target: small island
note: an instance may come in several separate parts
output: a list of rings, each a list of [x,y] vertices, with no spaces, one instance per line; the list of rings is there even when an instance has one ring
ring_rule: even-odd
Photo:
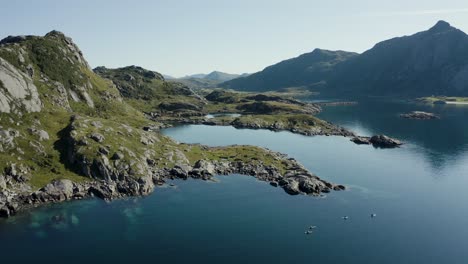
[[[418,98],[417,97],[416,102],[428,104],[441,105],[449,104],[458,105],[468,105],[468,97],[460,97],[440,96],[431,96],[429,97],[424,97]]]
[[[413,111],[408,113],[402,114],[400,116],[401,118],[410,119],[421,120],[425,120],[440,119],[440,117],[439,116],[432,113],[420,111]]]
[[[359,145],[372,145],[377,148],[395,148],[400,146],[404,144],[403,143],[397,139],[391,138],[385,135],[374,135],[376,136],[368,137],[363,137],[359,136],[355,137],[352,138],[351,141]]]

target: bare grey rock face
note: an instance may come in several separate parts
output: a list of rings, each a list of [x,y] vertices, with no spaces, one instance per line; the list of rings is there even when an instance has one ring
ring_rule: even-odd
[[[6,185],[5,177],[2,175],[0,175],[0,191],[4,191],[2,190],[6,189],[7,186]]]
[[[17,69],[12,65],[2,58],[0,58],[0,112],[8,113],[21,111],[23,109],[27,112],[37,112],[41,111],[42,105],[37,89],[31,78]]]
[[[0,151],[5,151],[13,148],[16,146],[14,140],[17,137],[19,137],[19,131],[9,128],[7,129],[0,129]]]
[[[89,107],[94,108],[94,102],[88,93],[85,87],[77,87],[76,89],[79,91],[81,96],[86,103]]]
[[[54,94],[51,99],[51,101],[54,105],[59,106],[67,110],[68,111],[72,111],[68,98],[69,92],[68,94],[67,90],[62,83],[55,81],[54,83],[53,81],[53,86],[57,92],[58,94],[56,95]],[[74,95],[73,91],[70,91],[70,96],[73,100],[73,95]]]

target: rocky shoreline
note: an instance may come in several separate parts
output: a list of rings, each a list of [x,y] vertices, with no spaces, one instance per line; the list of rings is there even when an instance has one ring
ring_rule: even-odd
[[[328,124],[334,128],[332,130],[324,131],[320,128],[314,129],[315,128],[309,129],[304,129],[292,127],[282,127],[274,124],[267,126],[263,126],[256,124],[236,122],[231,122],[233,123],[229,124],[236,128],[241,129],[265,129],[276,132],[285,131],[306,136],[336,136],[351,137],[356,135],[354,133],[342,127],[330,124]]]
[[[238,119],[229,120],[229,121],[213,119],[197,119],[183,118],[181,119],[174,119],[166,121],[168,123],[164,125],[167,127],[179,125],[197,125],[220,126],[231,126],[238,129],[262,129],[269,130],[275,132],[287,131],[296,134],[307,136],[337,136],[350,137],[354,137],[357,135],[355,133],[344,128],[327,122],[329,130],[325,131],[319,128],[320,127],[308,129],[294,127],[282,126],[277,123],[268,125],[257,123],[247,123],[239,122]]]
[[[293,195],[304,194],[317,196],[323,193],[328,193],[333,190],[337,191],[344,190],[345,186],[330,183],[309,172],[293,158],[287,158],[282,154],[270,151],[276,158],[281,159],[287,169],[283,174],[277,167],[260,164],[254,164],[238,161],[221,161],[199,160],[193,166],[185,165],[176,165],[172,168],[154,169],[152,175],[137,178],[129,176],[114,180],[110,179],[104,180],[92,179],[88,182],[77,183],[67,179],[55,180],[36,192],[16,191],[10,188],[0,192],[0,217],[10,217],[19,212],[46,204],[85,199],[93,197],[109,200],[132,196],[143,196],[151,194],[156,186],[163,185],[167,179],[186,179],[190,178],[206,180],[211,180],[216,175],[240,174],[253,176],[259,180],[268,182],[273,186],[283,188],[286,193]],[[11,176],[8,181],[17,181],[16,184],[22,184]]]

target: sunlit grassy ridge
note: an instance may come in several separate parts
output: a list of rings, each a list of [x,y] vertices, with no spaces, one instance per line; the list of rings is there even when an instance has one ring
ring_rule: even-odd
[[[249,162],[253,164],[258,163],[275,166],[281,171],[285,170],[284,164],[272,153],[262,148],[251,146],[234,146],[211,148],[199,145],[180,144],[156,132],[143,131],[143,127],[158,124],[145,118],[143,112],[159,111],[164,114],[175,114],[179,111],[185,112],[187,107],[196,107],[189,110],[198,115],[210,112],[220,112],[229,110],[242,111],[241,106],[256,101],[246,98],[249,94],[230,93],[230,97],[236,97],[232,103],[213,103],[200,96],[181,84],[167,82],[157,73],[145,70],[134,66],[110,71],[102,67],[98,75],[89,68],[81,53],[71,40],[59,32],[54,31],[43,37],[28,37],[21,41],[0,46],[0,56],[6,60],[24,74],[30,75],[38,91],[42,105],[41,112],[31,113],[24,111],[14,114],[0,113],[0,128],[14,135],[11,147],[5,146],[0,155],[0,169],[5,172],[12,166],[27,168],[27,180],[34,191],[55,179],[68,179],[79,182],[91,180],[84,173],[70,164],[69,153],[88,161],[101,160],[106,156],[109,160],[116,152],[123,152],[122,164],[128,164],[131,176],[136,177],[143,176],[137,167],[140,162],[147,162],[150,158],[158,168],[171,168],[177,164],[186,162],[193,166],[199,159]],[[104,136],[102,142],[95,141],[90,137],[94,132]],[[288,112],[280,103],[267,102]],[[40,138],[38,131],[47,133],[47,138]],[[80,140],[86,140],[86,145],[75,144]],[[105,147],[108,154],[102,154]],[[4,84],[0,83],[1,90]]]

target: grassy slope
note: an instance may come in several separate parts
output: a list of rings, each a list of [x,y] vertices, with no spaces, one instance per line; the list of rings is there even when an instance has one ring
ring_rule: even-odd
[[[158,73],[153,72],[134,66],[130,66],[128,67],[113,69],[107,69],[103,67],[99,67],[95,69],[95,72],[104,78],[112,80],[115,84],[128,104],[144,112],[153,112],[158,111],[161,103],[183,103],[192,104],[196,106],[201,106],[203,103],[191,90],[184,85],[176,82],[168,82]]]
[[[76,181],[82,181],[87,179],[67,169],[61,159],[61,151],[63,147],[60,143],[61,133],[69,123],[71,116],[75,114],[99,117],[114,120],[125,120],[132,126],[139,127],[148,122],[139,111],[115,99],[120,97],[119,92],[111,86],[109,82],[97,76],[85,66],[72,57],[73,64],[67,59],[67,55],[61,51],[66,48],[66,44],[60,35],[45,37],[34,37],[17,45],[9,45],[0,49],[0,56],[19,69],[25,71],[25,67],[31,64],[34,68],[34,83],[37,87],[44,106],[40,113],[26,113],[22,116],[0,113],[0,124],[5,128],[10,128],[20,131],[20,136],[16,139],[17,147],[0,153],[0,168],[4,168],[13,163],[18,164],[23,164],[29,167],[31,171],[30,183],[34,189],[42,187],[53,179],[67,178]],[[51,98],[60,94],[55,88],[54,81],[62,83],[65,88],[72,90],[79,86],[92,85],[88,91],[94,102],[95,107],[91,108],[84,102],[75,102],[69,98],[68,99],[72,111],[56,106]],[[37,136],[27,131],[31,128],[45,130],[51,139],[39,142]],[[31,142],[43,148],[43,153],[39,154],[31,147]],[[20,52],[24,59],[24,63],[19,60]],[[44,81],[44,76],[49,81]]]
[[[184,86],[175,82],[166,82],[161,75],[135,66],[123,67],[125,68],[109,69],[100,66],[94,70],[98,74],[113,81],[121,92],[125,101],[141,111],[148,112],[156,112],[162,114],[158,117],[158,121],[177,121],[180,117],[203,122],[203,115],[210,113],[242,113],[242,117],[236,120],[237,124],[249,124],[256,123],[266,128],[278,123],[286,130],[296,129],[327,132],[333,128],[327,123],[311,115],[319,110],[312,109],[307,105],[289,99],[277,93],[258,94],[225,90],[199,90],[207,98],[204,102],[194,95],[192,91]],[[160,108],[160,103],[175,102],[190,104],[199,107],[196,111],[189,109],[182,109],[172,112],[168,112]],[[227,117],[218,117],[210,121],[225,125],[229,124],[235,119]],[[261,100],[254,98],[259,95],[263,95],[268,98]],[[153,78],[146,77],[149,73]]]
[[[0,47],[0,56],[25,73],[27,65],[32,65],[34,69],[33,81],[38,88],[43,107],[40,113],[23,113],[19,115],[0,113],[0,124],[3,129],[10,128],[19,131],[19,137],[15,138],[16,147],[0,152],[0,169],[4,170],[12,164],[27,166],[30,170],[29,182],[33,189],[38,189],[55,179],[70,179],[77,182],[90,180],[65,165],[63,157],[69,146],[63,141],[72,116],[78,115],[89,122],[97,121],[104,125],[100,128],[85,124],[74,137],[88,137],[91,132],[99,132],[106,138],[102,144],[91,140],[88,146],[76,150],[90,160],[100,158],[99,147],[103,146],[109,149],[110,155],[123,147],[139,155],[150,150],[158,166],[172,167],[178,160],[169,158],[171,153],[182,152],[192,165],[201,158],[215,160],[240,160],[248,162],[260,162],[277,166],[280,170],[284,170],[282,162],[261,148],[252,146],[236,146],[212,148],[196,145],[179,144],[167,137],[156,133],[145,132],[141,128],[151,122],[145,118],[139,110],[152,110],[164,101],[181,101],[199,104],[201,99],[190,95],[180,95],[177,86],[169,85],[163,81],[154,78],[144,86],[147,93],[122,101],[119,92],[110,81],[102,78],[94,73],[76,58],[63,50],[68,48],[63,35],[55,34],[44,37],[34,37],[20,43]],[[77,87],[85,87],[95,106],[91,107],[83,101],[75,102],[68,96],[69,108],[58,104],[53,100],[61,95],[54,82],[60,82],[67,90],[79,92]],[[50,138],[42,141],[34,134],[27,131],[32,128],[46,131]],[[152,145],[141,144],[141,136],[154,138]],[[129,127],[133,133],[125,132]],[[24,60],[19,61],[20,53]],[[31,144],[37,145],[38,151]]]

